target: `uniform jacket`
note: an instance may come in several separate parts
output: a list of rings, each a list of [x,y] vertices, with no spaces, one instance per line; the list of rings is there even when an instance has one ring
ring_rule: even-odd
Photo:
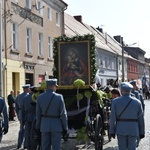
[[[140,100],[140,97],[139,92],[133,89],[132,92],[134,94],[136,98]]]
[[[23,99],[23,103],[22,114],[23,121],[32,122],[35,117],[35,106],[31,105],[32,101],[33,103],[32,98],[32,93],[28,94],[30,95],[26,95]]]
[[[56,132],[60,132],[64,129],[66,129],[68,128],[67,119],[67,115],[65,106],[63,96],[54,92],[53,91],[49,89],[50,90],[45,90],[47,91],[43,93],[38,96],[38,98],[36,106],[36,127],[38,130],[39,128],[41,132],[52,132],[50,131]],[[50,100],[51,100],[52,94],[54,94],[54,96],[52,100],[51,104],[47,112],[47,115],[51,115],[60,116],[60,118],[46,118],[41,116],[41,114],[44,114],[48,105]]]
[[[2,116],[3,114],[4,122],[3,120],[4,126],[4,128],[8,129],[9,125],[8,121],[9,123],[8,118],[7,109],[5,101],[1,96],[0,99],[0,115]],[[1,119],[3,118],[1,118],[0,121],[2,121]],[[3,122],[1,122],[1,123],[2,123]]]
[[[24,92],[18,95],[15,101],[15,107],[18,119],[21,120],[22,120],[22,111],[23,103],[23,99],[28,93],[24,91]]]
[[[144,100],[142,95],[139,91],[133,90],[132,89],[132,93],[136,96],[135,97],[141,101],[142,106],[143,110],[145,109]]]
[[[138,99],[135,98],[130,96],[129,94],[126,94],[121,97],[117,98],[112,101],[111,111],[110,120],[110,134],[125,135],[130,135],[135,136],[144,135],[145,133],[145,127],[144,122],[143,111],[141,103]],[[131,121],[133,122],[116,121],[117,116],[119,115],[126,106],[130,100],[131,99],[132,99],[131,103],[128,106],[120,118],[127,119],[136,119],[139,121],[135,122]]]

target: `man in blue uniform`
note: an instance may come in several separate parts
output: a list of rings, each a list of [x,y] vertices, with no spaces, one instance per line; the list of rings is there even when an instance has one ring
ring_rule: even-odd
[[[131,91],[131,92],[136,98],[140,100],[140,96],[138,91],[136,89],[136,82],[137,81],[133,80],[131,81],[130,82],[130,83],[133,87]]]
[[[112,102],[110,120],[110,134],[114,139],[116,133],[118,140],[119,150],[135,150],[137,145],[138,139],[139,138],[144,138],[145,132],[144,118],[142,106],[140,101],[134,97],[132,97],[130,93],[133,88],[133,87],[130,83],[126,82],[122,82],[121,85],[121,90],[122,96],[113,100]]]
[[[134,94],[136,98],[140,100],[142,105],[142,106],[144,112],[145,108],[144,99],[142,95],[137,89],[137,85],[136,80],[132,80],[134,81],[130,81],[130,83],[133,87],[132,92],[131,90],[132,94]]]
[[[51,150],[51,145],[53,150],[60,150],[61,140],[61,138],[62,130],[65,135],[67,132],[68,127],[66,110],[64,102],[63,96],[60,94],[55,93],[57,84],[57,79],[49,79],[47,80],[46,81],[46,87],[47,87],[46,91],[38,96],[38,98],[36,108],[36,126],[37,130],[40,130],[41,134],[41,142],[42,150]]]
[[[22,114],[23,103],[23,99],[28,93],[29,95],[30,88],[29,90],[30,84],[25,84],[27,85],[22,86],[23,90],[23,93],[19,94],[16,99],[15,102],[16,105],[15,106],[17,116],[20,123],[20,128],[18,136],[18,142],[17,149],[21,148],[22,143],[24,139],[24,127],[25,123],[24,125],[25,122],[23,121]],[[24,148],[26,148],[26,147],[25,143],[26,143],[24,140]]]
[[[31,141],[30,137],[31,139],[30,134],[31,136],[32,123],[35,117],[35,109],[34,105],[30,104],[34,101],[32,99],[32,95],[34,92],[34,88],[36,87],[32,86],[30,87],[30,91],[31,89],[30,93],[23,98],[23,102],[22,113],[23,122],[25,122],[25,132],[24,130],[26,144],[25,144],[27,149],[30,150],[31,148],[31,146],[30,139]]]
[[[2,139],[3,134],[6,134],[8,131],[9,125],[8,121],[9,122],[8,118],[7,109],[5,101],[1,96],[0,99],[0,116],[4,116],[2,117],[4,118],[0,117],[0,144]]]

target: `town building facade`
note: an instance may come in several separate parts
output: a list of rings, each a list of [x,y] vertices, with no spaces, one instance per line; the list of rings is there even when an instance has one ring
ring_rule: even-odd
[[[18,91],[22,91],[22,85],[29,83],[32,85],[40,84],[43,80],[49,78],[53,75],[52,71],[53,67],[53,55],[52,42],[55,37],[59,36],[64,34],[64,12],[67,7],[67,4],[60,0],[53,1],[33,0],[5,0],[3,4],[3,38],[2,55],[3,61],[2,59],[3,69],[3,82],[4,80],[3,87],[4,85],[3,91],[3,95],[6,97],[10,90],[14,90],[16,95]]]
[[[113,37],[106,33],[103,33],[101,29],[92,27],[91,25],[88,25],[82,21],[82,16],[72,16],[63,12],[67,9],[67,5],[64,1],[60,0],[51,1],[47,0],[4,0],[2,7],[2,18],[3,22],[2,35],[2,60],[3,96],[6,97],[12,89],[15,91],[15,95],[17,95],[17,91],[22,91],[22,85],[29,83],[32,85],[40,84],[44,79],[52,78],[53,74],[53,42],[52,42],[54,38],[65,34],[67,36],[71,37],[76,35],[80,35],[91,34],[95,35],[96,45],[96,50],[97,74],[99,76],[102,87],[106,85],[110,79],[117,80],[120,84],[123,80],[126,81],[133,79],[143,79],[145,76],[149,84],[149,76],[150,74],[149,63],[145,63],[144,56],[145,52],[139,48],[131,49],[131,52],[138,53],[138,56],[131,53],[127,51],[128,47],[125,47],[125,53],[122,48],[122,44]]]
[[[68,36],[83,35],[88,34],[92,34],[95,36],[96,44],[96,57],[97,73],[96,77],[99,77],[99,80],[102,86],[106,86],[110,79],[116,80],[118,77],[118,66],[116,65],[117,59],[117,55],[116,51],[115,51],[106,44],[107,42],[105,36],[105,35],[95,28],[87,24],[82,21],[82,16],[72,16],[68,14],[65,13],[65,35]]]

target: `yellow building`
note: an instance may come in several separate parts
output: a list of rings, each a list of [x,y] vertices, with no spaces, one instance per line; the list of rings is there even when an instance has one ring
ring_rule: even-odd
[[[14,90],[16,96],[18,91],[22,92],[22,85],[30,83],[29,84],[33,85],[38,84],[42,82],[42,80],[50,78],[54,74],[52,73],[53,63],[53,57],[52,42],[54,37],[60,36],[64,34],[64,12],[67,6],[68,5],[61,0],[49,1],[45,0],[4,0],[2,6],[3,28],[2,32],[3,32],[2,40],[3,38],[2,47],[2,75],[3,79],[2,96],[7,97],[11,90]]]

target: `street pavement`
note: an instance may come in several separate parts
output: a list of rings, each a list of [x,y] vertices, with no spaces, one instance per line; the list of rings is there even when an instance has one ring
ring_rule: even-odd
[[[10,127],[9,128],[9,132],[7,134],[3,136],[2,143],[0,145],[0,150],[15,150],[17,146],[17,140],[19,127],[19,123],[15,117],[16,121],[10,121],[9,123]],[[146,131],[145,138],[140,141],[139,146],[137,149],[138,150],[150,150],[150,115],[150,100],[145,100],[145,129]],[[76,141],[76,139],[68,139],[66,142],[62,140],[62,150],[88,150],[86,149],[94,150],[94,143],[93,143],[90,141],[86,143],[86,144],[80,141]],[[117,139],[112,139],[109,143],[107,136],[104,136],[104,142],[103,149],[106,150],[117,150],[118,148],[117,143]]]

